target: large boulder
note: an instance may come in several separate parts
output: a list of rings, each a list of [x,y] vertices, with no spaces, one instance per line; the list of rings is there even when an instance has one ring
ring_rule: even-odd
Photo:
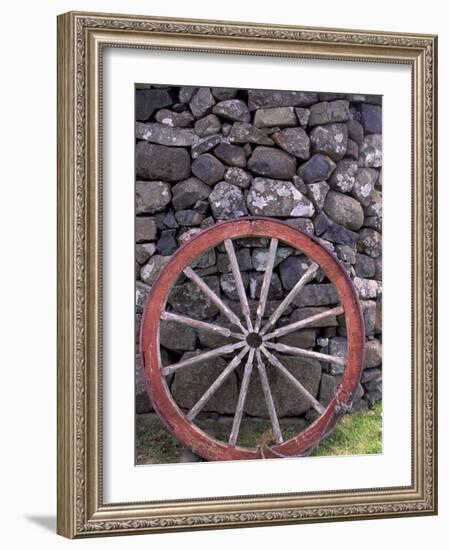
[[[314,208],[310,200],[301,193],[291,182],[266,178],[255,178],[251,186],[247,199],[248,210],[254,215],[289,217],[287,216],[309,217],[314,214]]]
[[[358,201],[348,195],[331,190],[327,194],[324,205],[324,211],[337,223],[352,230],[358,230],[362,226],[364,219],[364,214],[363,209]]]
[[[175,182],[183,180],[189,177],[190,173],[190,156],[185,148],[171,147],[141,141],[136,144],[136,173],[137,179],[155,181],[159,180],[169,182]]]
[[[296,158],[283,151],[269,147],[263,146],[258,146],[253,152],[248,162],[248,168],[253,172],[259,175],[271,178],[288,180],[292,179],[296,171]]]

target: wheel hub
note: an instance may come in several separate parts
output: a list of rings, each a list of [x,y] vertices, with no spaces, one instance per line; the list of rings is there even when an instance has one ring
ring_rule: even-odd
[[[258,348],[261,346],[263,341],[261,336],[257,333],[256,332],[252,332],[247,335],[246,340],[247,344],[251,347],[254,348]]]

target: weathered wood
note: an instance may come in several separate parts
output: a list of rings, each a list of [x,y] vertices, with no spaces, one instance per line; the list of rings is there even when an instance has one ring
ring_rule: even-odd
[[[318,413],[322,414],[325,409],[313,396],[294,376],[279,360],[264,347],[260,347],[261,351],[266,357],[269,362],[274,366],[279,369],[280,373],[293,385],[308,399],[312,406]]]
[[[340,366],[344,366],[346,362],[343,358],[299,348],[294,347],[283,344],[278,343],[264,342],[264,345],[269,348],[273,349],[281,353],[315,359],[326,362],[335,364]]]
[[[245,335],[249,332],[243,327],[239,318],[210,288],[194,271],[191,267],[186,267],[183,271],[186,276],[190,279],[197,284],[197,285],[206,295],[222,312],[232,323],[240,328]]]
[[[263,281],[260,293],[260,297],[259,302],[256,313],[255,331],[258,332],[260,328],[261,323],[266,306],[267,299],[272,277],[273,270],[275,261],[278,244],[278,239],[274,238],[271,240],[268,255],[268,259]]]
[[[261,354],[259,349],[256,349],[256,355],[257,365],[260,377],[262,387],[270,419],[272,425],[274,438],[277,443],[282,443],[283,439],[272,395],[267,375],[265,366],[262,361]]]
[[[264,341],[279,337],[292,332],[296,330],[301,329],[313,323],[324,319],[331,316],[335,316],[340,315],[344,313],[343,307],[339,306],[326,311],[319,313],[299,321],[287,325],[279,328],[272,332],[263,336]]]
[[[172,373],[181,368],[193,365],[202,362],[211,358],[231,353],[237,349],[239,349],[246,345],[246,342],[242,341],[233,344],[228,344],[212,350],[192,357],[171,365],[162,368],[162,372],[165,376]]]
[[[274,325],[282,314],[296,297],[304,286],[312,279],[314,275],[318,268],[318,265],[314,262],[313,262],[294,287],[284,299],[281,303],[272,314],[263,328],[260,332],[261,335],[264,335],[270,327]]]
[[[224,241],[224,245],[227,253],[234,279],[241,306],[242,312],[246,322],[249,333],[253,331],[252,323],[250,315],[250,310],[242,278],[238,264],[237,258],[235,252],[234,246],[232,240],[228,239]]]
[[[163,320],[176,322],[187,325],[200,330],[204,330],[223,335],[223,336],[241,339],[245,338],[243,334],[237,333],[232,332],[230,329],[195,319],[185,316],[177,314],[170,312],[164,311],[161,315],[161,319]]]
[[[193,420],[213,395],[229,376],[238,366],[249,350],[249,346],[245,346],[241,352],[235,357],[221,373],[213,383],[195,404],[187,415],[188,420]]]
[[[245,403],[250,379],[253,366],[253,364],[255,349],[251,347],[245,367],[240,390],[231,432],[229,439],[229,443],[231,446],[235,446],[237,441]]]

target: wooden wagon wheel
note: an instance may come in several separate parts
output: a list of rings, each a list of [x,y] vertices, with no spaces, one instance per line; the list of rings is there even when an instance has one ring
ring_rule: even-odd
[[[179,248],[158,276],[149,295],[143,314],[140,339],[144,362],[144,369],[148,392],[155,410],[166,426],[182,443],[207,460],[226,460],[268,458],[306,455],[332,430],[342,413],[349,409],[361,375],[364,351],[364,325],[360,307],[355,290],[346,272],[334,255],[315,238],[283,222],[268,218],[249,217],[219,223],[203,231]],[[169,320],[221,334],[230,338],[228,344],[167,366],[162,366],[159,339],[159,319]],[[277,369],[298,392],[307,398],[319,416],[314,422],[296,436],[284,441],[270,390],[268,369]],[[344,358],[276,343],[272,339],[304,327],[324,318],[345,314],[348,339],[346,358]],[[213,394],[218,391],[225,380],[242,362],[244,369],[229,441],[225,443],[209,435],[195,424],[196,417]],[[202,361],[231,353],[236,355],[189,412],[184,413],[174,400],[165,378],[179,369],[193,368]],[[315,359],[344,367],[342,379],[331,402],[324,408],[272,352]],[[271,238],[268,259],[260,293],[260,297],[255,318],[251,318],[250,311],[232,240],[247,237]],[[238,446],[238,436],[253,366],[258,372],[275,440],[274,444],[250,448]],[[238,292],[242,313],[242,320],[215,294],[190,266],[197,258],[221,244],[225,247]],[[297,249],[310,258],[311,265],[265,323],[263,317],[279,241]],[[340,299],[340,305],[289,325],[276,328],[277,321],[320,267],[336,288]],[[166,302],[170,291],[181,273],[195,284],[232,324],[233,330],[166,311]]]

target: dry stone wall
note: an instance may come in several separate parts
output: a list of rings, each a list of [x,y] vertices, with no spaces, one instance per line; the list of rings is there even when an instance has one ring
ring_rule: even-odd
[[[366,329],[365,365],[354,408],[359,410],[371,406],[381,398],[382,370],[381,324],[382,266],[382,110],[380,97],[354,94],[229,89],[143,85],[136,88],[136,338],[146,297],[159,272],[179,246],[201,230],[219,221],[253,215],[279,218],[316,237],[334,252],[349,274],[361,300]],[[164,321],[161,325],[162,361],[167,364],[224,343],[221,336]],[[341,356],[346,352],[347,333],[343,317],[333,317],[279,339],[282,343]],[[283,362],[309,391],[325,405],[330,401],[341,377],[341,367],[288,356]],[[188,369],[181,369],[170,380],[171,391],[180,406],[189,409],[227,365],[227,357]],[[239,314],[238,298],[225,250],[216,249],[205,254],[194,267],[212,289]],[[271,313],[308,267],[307,259],[287,246],[279,246],[266,315]],[[251,294],[250,307],[255,309],[267,258],[267,239],[247,239],[237,242],[237,256],[244,283]],[[300,294],[280,322],[289,323],[304,318],[338,302],[335,289],[320,272]],[[181,278],[170,294],[168,304],[174,311],[226,325],[215,306],[193,284]],[[274,372],[270,371],[270,382],[279,416],[307,423],[315,417],[308,404]],[[238,368],[206,406],[205,414],[215,418],[225,418],[233,412],[237,398],[241,373]],[[248,397],[246,412],[248,418],[267,418],[262,391],[255,376]],[[142,377],[141,357],[136,355],[136,409],[139,414],[151,411]]]

